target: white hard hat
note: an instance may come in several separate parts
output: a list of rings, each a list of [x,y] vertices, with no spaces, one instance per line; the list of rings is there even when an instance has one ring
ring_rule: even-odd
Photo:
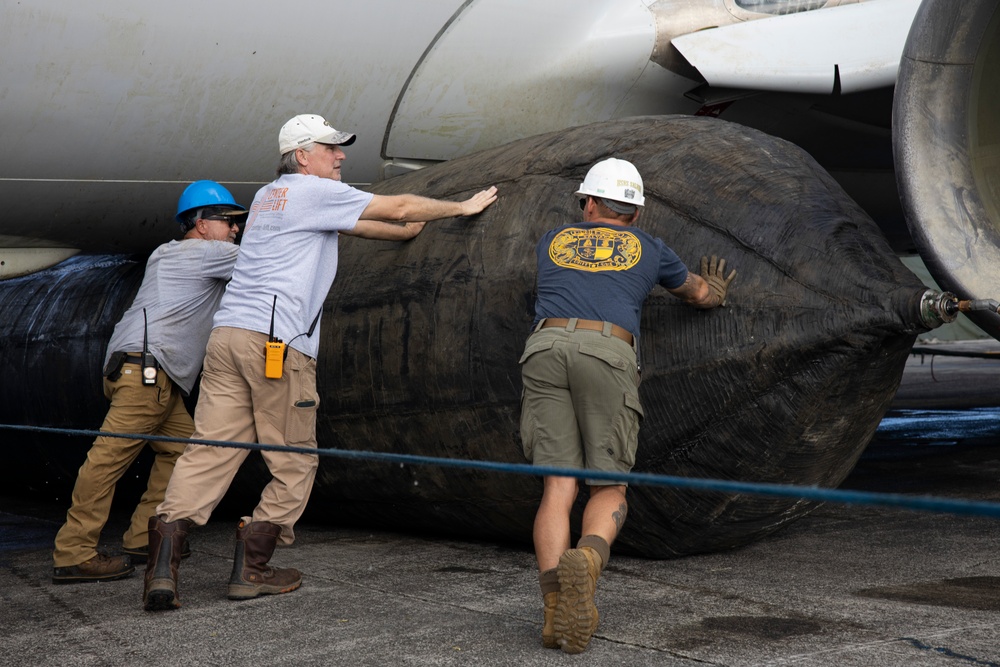
[[[608,158],[594,165],[588,172],[576,195],[586,195],[615,201],[638,206],[644,206],[643,185],[638,171],[629,161],[613,158]]]

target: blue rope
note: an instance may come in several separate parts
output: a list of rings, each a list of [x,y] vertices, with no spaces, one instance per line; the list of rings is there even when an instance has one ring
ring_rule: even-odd
[[[886,506],[930,512],[1000,518],[1000,503],[945,498],[831,489],[817,487],[683,477],[645,473],[621,473],[485,461],[454,459],[417,455],[335,449],[319,449],[279,445],[198,439],[187,439],[153,435],[112,433],[100,431],[0,424],[0,429],[57,434],[71,436],[106,437],[203,445],[263,451],[277,451],[347,459],[380,461],[394,463],[471,469],[536,476],[560,476],[591,480],[601,480],[629,484],[693,489],[697,490],[792,498],[852,505]]]

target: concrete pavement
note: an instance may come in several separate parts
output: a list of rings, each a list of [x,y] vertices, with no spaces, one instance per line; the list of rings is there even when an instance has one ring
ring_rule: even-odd
[[[298,592],[237,603],[226,599],[236,518],[219,516],[191,535],[194,554],[181,565],[181,610],[149,614],[141,609],[141,569],[130,579],[98,584],[52,585],[50,548],[66,506],[0,497],[0,665],[78,666],[107,665],[643,665],[692,666],[717,665],[1000,666],[1000,576],[996,554],[1000,536],[998,520],[827,504],[767,540],[730,552],[660,562],[614,555],[598,586],[601,624],[587,651],[575,657],[540,647],[541,601],[530,547],[363,531],[305,523],[297,527],[298,544],[277,550],[273,563],[302,569],[305,581]],[[1000,451],[979,447],[961,457],[934,452],[902,462],[894,456],[864,461],[846,485],[855,489],[923,492],[920,479],[938,480],[934,494],[1000,501]],[[109,550],[125,528],[127,516],[117,512],[105,532]]]

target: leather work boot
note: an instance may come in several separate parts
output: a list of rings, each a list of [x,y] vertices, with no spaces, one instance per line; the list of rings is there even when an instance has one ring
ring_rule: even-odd
[[[135,565],[144,564],[148,562],[149,547],[147,546],[132,548],[122,547],[122,553],[130,556],[131,562]],[[188,540],[185,540],[181,548],[181,559],[189,558],[192,552]]]
[[[54,568],[52,580],[54,584],[65,584],[117,580],[130,576],[135,569],[128,556],[109,556],[99,553],[94,557],[74,566]]]
[[[542,641],[544,648],[556,649],[560,647],[556,639],[554,627],[554,618],[559,592],[553,591],[544,594]]]
[[[596,583],[601,570],[601,557],[590,547],[566,550],[560,558],[557,569],[560,587],[553,622],[556,641],[564,652],[572,654],[581,653],[587,646],[598,625],[598,611],[594,602]]]
[[[281,526],[268,522],[252,521],[248,523],[242,520],[238,527],[233,569],[228,588],[228,598],[235,600],[252,599],[262,595],[291,592],[301,586],[301,572],[292,568],[273,568],[268,565],[281,532]]]
[[[158,516],[152,516],[149,521],[149,536],[148,557],[144,581],[143,604],[146,611],[155,611],[176,609],[181,605],[177,590],[178,572],[183,546],[186,542],[188,532],[192,524],[191,520],[181,519],[171,522],[165,522]]]

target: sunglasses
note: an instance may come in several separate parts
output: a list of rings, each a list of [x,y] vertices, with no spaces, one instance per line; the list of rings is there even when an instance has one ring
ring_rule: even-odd
[[[208,220],[221,221],[225,222],[229,226],[239,226],[238,221],[234,217],[230,216],[206,216],[202,219]]]

